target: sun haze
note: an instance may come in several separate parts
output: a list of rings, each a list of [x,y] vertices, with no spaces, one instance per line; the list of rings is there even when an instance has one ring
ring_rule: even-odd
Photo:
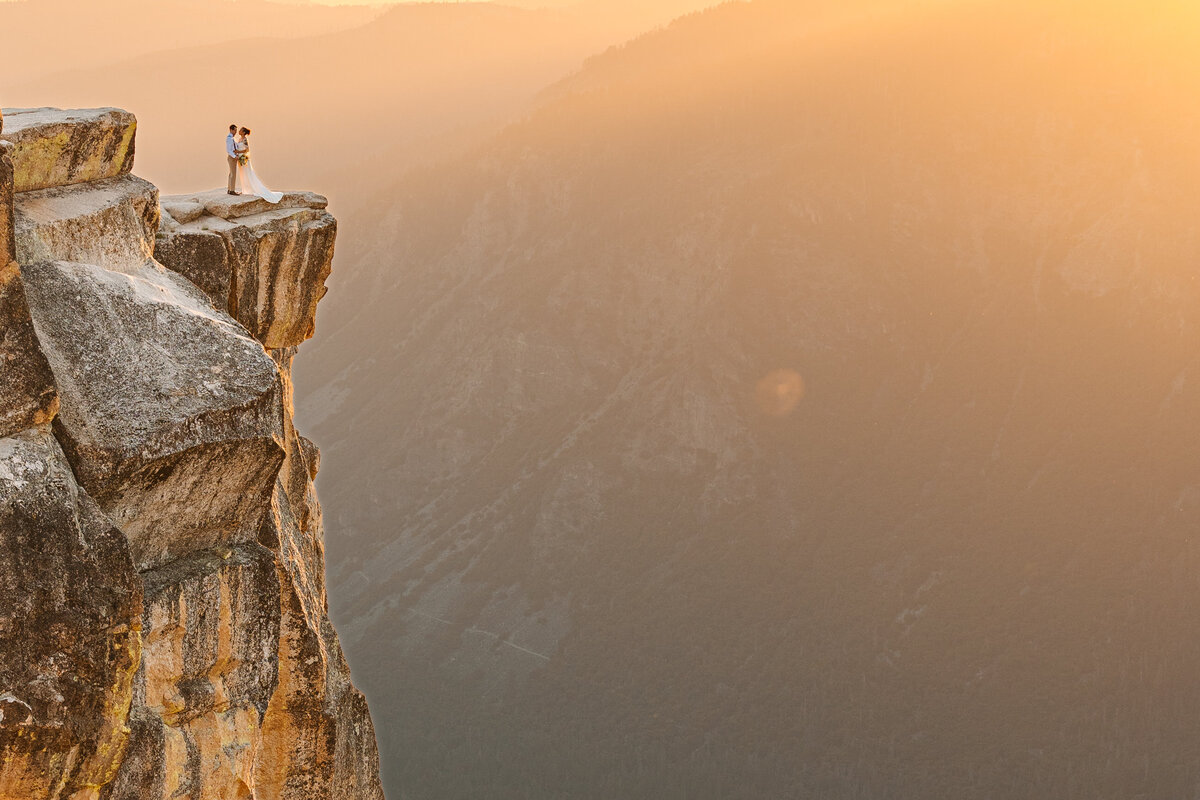
[[[1101,0],[530,0],[518,3],[270,3],[257,0],[28,0],[0,5],[0,96],[5,106],[120,107],[137,114],[135,175],[97,178],[135,187],[138,213],[104,217],[146,235],[160,262],[197,284],[236,324],[296,424],[259,436],[280,478],[271,513],[302,505],[291,539],[243,520],[255,547],[275,548],[309,592],[280,618],[322,619],[324,590],[338,639],[294,639],[303,657],[334,664],[343,650],[373,723],[389,797],[758,798],[1190,797],[1200,783],[1200,646],[1192,632],[1200,609],[1200,489],[1195,450],[1200,437],[1200,227],[1200,10],[1194,2]],[[287,668],[247,677],[251,657],[196,666],[183,658],[156,702],[188,709],[138,723],[137,757],[171,746],[179,764],[236,765],[274,752],[226,742],[261,711],[251,704],[188,716],[241,685],[301,687]],[[161,599],[176,572],[243,562],[208,550],[148,576],[147,657],[244,645],[243,630]],[[227,195],[226,125],[253,127],[253,169],[273,190],[292,191],[282,207]],[[136,385],[183,406],[227,385],[183,369]],[[58,275],[28,242],[43,196],[18,192],[21,271]],[[277,323],[312,339],[271,339],[266,317],[291,303],[316,314]],[[73,305],[53,322],[88,324],[116,304]],[[111,372],[88,364],[60,379],[62,395]],[[123,490],[171,478],[169,464],[132,474]],[[43,291],[31,280],[34,303],[74,303],[75,290]],[[281,269],[307,252],[330,255],[337,257],[305,272]],[[77,410],[65,400],[60,418],[28,435],[54,438]],[[142,312],[125,329],[142,337],[168,328]],[[201,483],[171,509],[227,496]],[[307,733],[333,751],[310,760],[326,766],[354,747]],[[105,150],[119,154],[130,123],[120,116]],[[221,745],[192,758],[182,731]],[[297,718],[332,713],[327,700],[295,706]],[[113,457],[117,471],[161,441]],[[289,772],[267,770],[258,787],[283,786]],[[210,597],[245,597],[232,582]],[[178,435],[203,435],[208,417]],[[10,111],[5,136],[24,130]]]

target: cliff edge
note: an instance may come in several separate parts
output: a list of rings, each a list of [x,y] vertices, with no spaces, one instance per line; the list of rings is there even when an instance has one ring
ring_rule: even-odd
[[[314,488],[320,452],[293,424],[291,366],[297,347],[313,335],[315,314],[332,261],[337,224],[318,194],[289,193],[279,205],[217,192],[161,199],[156,187],[132,174],[136,119],[121,110],[4,109],[0,128],[0,800],[299,799],[382,798],[374,730],[365,700],[353,685],[326,607],[322,515]]]

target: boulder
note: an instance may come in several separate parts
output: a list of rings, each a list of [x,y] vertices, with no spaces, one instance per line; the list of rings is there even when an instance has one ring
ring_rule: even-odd
[[[226,309],[268,348],[285,348],[298,345],[313,335],[317,304],[326,292],[324,282],[331,271],[337,220],[323,210],[324,198],[302,202],[307,195],[288,195],[278,208],[259,199],[245,200],[223,195],[229,202],[200,195],[190,197],[192,203],[203,202],[208,213],[185,223],[186,213],[161,230],[155,245],[155,257],[164,265],[178,272],[203,289],[217,306]],[[190,196],[167,198],[169,207],[186,206]],[[268,208],[244,216],[234,212],[241,207],[258,209],[261,203]],[[295,206],[286,205],[288,197],[295,197]]]
[[[284,456],[281,390],[278,369],[256,341],[182,277],[153,264],[119,274],[96,266],[64,262],[40,262],[22,267],[36,331],[60,389],[61,411],[54,425],[79,480],[128,537],[135,564],[141,571],[215,547],[254,540]]]
[[[164,198],[161,203],[162,211],[176,221],[180,223],[194,222],[206,213],[205,206],[196,200],[186,199],[174,202],[168,198]]]
[[[69,185],[99,180],[129,173],[133,165],[137,122],[133,114],[114,108],[67,110],[52,108],[4,109],[4,136],[14,144],[15,186],[17,192]]]
[[[17,260],[23,265],[46,260],[76,261],[115,270],[138,269],[153,257],[154,242],[159,223],[158,191],[152,184],[133,176],[124,176],[81,185],[33,191],[17,195],[15,205],[15,232]]]
[[[0,798],[73,797],[109,780],[123,754],[140,646],[141,585],[135,573],[124,537],[78,484],[48,425],[0,439],[0,654]]]
[[[6,146],[0,142],[0,438],[34,425],[50,421],[57,411],[58,401],[52,376],[36,339],[18,267],[14,259],[12,169]]]

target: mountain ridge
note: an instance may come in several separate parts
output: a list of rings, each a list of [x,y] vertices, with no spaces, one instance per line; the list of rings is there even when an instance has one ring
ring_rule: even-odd
[[[382,751],[412,754],[385,777],[423,797],[504,789],[586,797],[1126,796],[1146,789],[1145,762],[1155,794],[1182,794],[1195,782],[1188,719],[1200,702],[1186,677],[1199,656],[1189,639],[1197,488],[1189,460],[1196,336],[1192,207],[1198,160],[1186,144],[1199,122],[1187,102],[1198,77],[1187,44],[1196,16],[1182,5],[1145,14],[1110,3],[1078,17],[1073,4],[923,4],[833,25],[787,3],[722,6],[591,63],[525,119],[454,162],[410,174],[371,222],[380,237],[349,244],[345,282],[322,312],[326,335],[301,378],[299,412],[328,442],[327,512],[348,537],[329,553],[333,609],[370,692],[390,718],[422,721],[422,735],[381,725]],[[731,29],[777,42],[714,63],[710,43]],[[382,448],[367,420],[391,419],[395,445]]]

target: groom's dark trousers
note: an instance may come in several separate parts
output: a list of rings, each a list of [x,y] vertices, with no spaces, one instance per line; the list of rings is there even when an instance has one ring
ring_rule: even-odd
[[[228,185],[228,191],[233,192],[237,191],[237,159],[227,156],[228,166],[229,166]]]

